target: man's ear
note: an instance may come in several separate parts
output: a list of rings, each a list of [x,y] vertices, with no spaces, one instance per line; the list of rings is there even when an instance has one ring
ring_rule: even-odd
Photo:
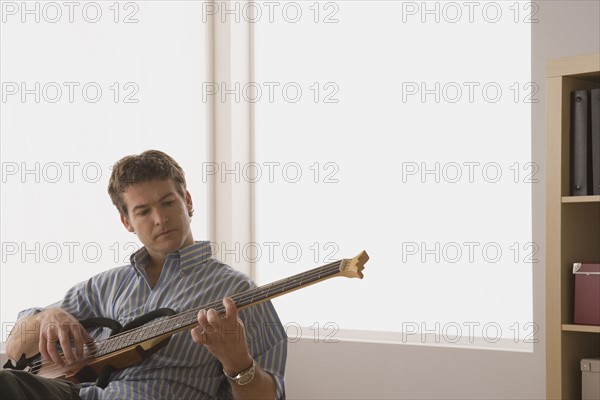
[[[188,214],[193,214],[194,210],[193,209],[193,203],[192,198],[190,193],[186,189],[185,198],[186,204],[187,206]]]
[[[125,228],[130,232],[134,232],[134,230],[130,223],[129,224],[128,216],[127,218],[124,214],[120,213],[120,219]]]

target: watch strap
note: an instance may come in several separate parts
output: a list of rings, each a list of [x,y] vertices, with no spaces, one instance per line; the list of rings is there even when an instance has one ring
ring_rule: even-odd
[[[248,368],[240,372],[236,375],[230,375],[223,369],[224,375],[231,381],[239,385],[245,385],[251,382],[254,377],[255,372],[256,368],[256,361],[252,358],[252,365]]]

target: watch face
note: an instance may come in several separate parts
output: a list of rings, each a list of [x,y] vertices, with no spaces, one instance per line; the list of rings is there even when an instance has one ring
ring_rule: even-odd
[[[243,385],[247,384],[251,382],[254,376],[254,372],[255,371],[251,370],[239,377],[239,378],[236,383],[239,385]]]

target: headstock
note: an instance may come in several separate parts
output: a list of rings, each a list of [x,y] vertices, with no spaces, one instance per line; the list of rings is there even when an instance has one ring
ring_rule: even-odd
[[[364,269],[364,265],[369,259],[368,254],[364,250],[352,259],[342,259],[340,266],[340,274],[347,277],[352,278],[357,278],[362,279],[363,277],[362,270]]]

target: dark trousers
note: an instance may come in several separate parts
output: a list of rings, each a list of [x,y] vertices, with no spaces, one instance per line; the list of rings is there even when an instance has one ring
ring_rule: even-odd
[[[44,400],[81,400],[78,394],[78,389],[70,383],[64,380],[43,378],[27,372],[15,370],[0,370],[0,400],[23,400],[27,399]]]

